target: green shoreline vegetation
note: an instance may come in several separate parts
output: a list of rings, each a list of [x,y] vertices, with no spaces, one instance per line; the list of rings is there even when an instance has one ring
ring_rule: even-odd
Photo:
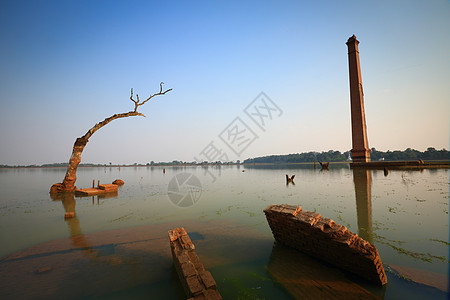
[[[253,158],[249,158],[243,161],[244,164],[279,164],[302,163],[311,163],[315,161],[332,162],[347,162],[350,155],[350,150],[343,153],[339,151],[330,150],[326,152],[313,152],[315,151],[301,153],[282,155],[273,155]],[[445,149],[440,150],[430,147],[423,152],[409,148],[403,151],[398,150],[392,151],[389,150],[385,152],[377,150],[374,148],[371,149],[371,160],[374,161],[384,160],[389,161],[415,160],[432,161],[450,161],[450,152]],[[213,162],[195,162],[186,162],[175,160],[171,162],[156,162],[152,161],[148,163],[141,164],[137,163],[131,164],[115,164],[111,163],[107,164],[81,163],[79,167],[121,167],[154,166],[193,166],[216,165],[238,165],[242,164],[241,160],[226,162],[217,161]],[[34,165],[0,165],[0,168],[34,168],[57,167],[67,167],[69,163],[49,163],[51,164]]]
[[[326,152],[312,152],[282,155],[275,155],[260,157],[246,159],[243,163],[269,163],[273,164],[296,163],[303,163],[316,161],[331,162],[347,162],[351,151],[342,152],[330,150]],[[430,147],[425,151],[423,152],[409,148],[403,151],[398,150],[385,152],[379,151],[374,148],[371,149],[371,160],[374,161],[382,160],[391,161],[415,160],[434,161],[446,161],[450,160],[450,153],[447,149],[437,150],[434,148]]]
[[[161,162],[155,163],[155,162],[143,164],[136,163],[132,164],[111,164],[113,163],[105,164],[83,163],[79,163],[79,167],[144,167],[175,166],[193,166],[216,165],[239,165],[242,163],[238,160],[237,162],[223,162],[219,161],[213,162],[185,162],[181,161],[165,162]],[[61,168],[67,168],[68,163],[50,163],[52,164],[34,165],[0,165],[0,168]]]

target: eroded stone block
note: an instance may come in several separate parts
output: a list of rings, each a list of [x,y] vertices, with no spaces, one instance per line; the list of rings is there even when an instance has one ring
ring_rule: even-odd
[[[266,217],[275,239],[281,243],[301,251],[358,275],[378,284],[383,285],[387,283],[386,277],[383,266],[376,247],[350,231],[346,227],[336,223],[330,219],[322,217],[319,213],[306,211],[297,206],[284,204],[280,205],[270,205],[264,210]]]
[[[169,234],[170,244],[175,267],[187,296],[190,299],[222,299],[217,289],[216,283],[213,278],[210,272],[206,270],[195,252],[195,247],[184,228],[176,228],[168,232]]]
[[[207,289],[214,288],[216,288],[216,283],[211,274],[209,271],[203,270],[205,271],[200,272],[199,274],[201,279],[203,283]]]

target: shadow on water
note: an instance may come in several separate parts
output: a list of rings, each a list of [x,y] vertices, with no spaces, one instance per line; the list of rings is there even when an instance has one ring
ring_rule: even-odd
[[[296,250],[274,242],[267,269],[268,274],[295,299],[409,299],[447,299],[448,294],[436,288],[405,279],[401,275],[392,273],[387,270],[388,284],[382,287],[375,285],[352,274],[339,269],[322,261],[320,261]]]
[[[267,268],[269,274],[278,282],[296,299],[374,299],[383,298],[385,291],[385,287],[380,287],[370,283],[365,283],[365,288],[359,284],[354,282],[354,276],[294,249],[287,247],[275,242],[273,246],[269,264]],[[368,291],[367,287],[371,290]]]

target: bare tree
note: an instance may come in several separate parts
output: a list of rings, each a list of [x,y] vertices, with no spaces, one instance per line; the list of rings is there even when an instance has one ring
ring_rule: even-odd
[[[81,160],[81,154],[89,140],[90,137],[98,130],[112,121],[116,119],[134,116],[141,116],[145,117],[145,115],[137,111],[138,107],[144,104],[154,97],[156,96],[163,95],[172,90],[170,89],[163,91],[163,81],[160,84],[160,91],[152,95],[145,100],[141,102],[140,101],[138,94],[136,94],[136,101],[133,97],[133,89],[131,89],[131,93],[130,100],[134,102],[134,111],[127,112],[125,113],[115,114],[112,116],[107,118],[101,122],[96,124],[90,129],[81,137],[77,138],[74,144],[72,154],[70,158],[68,167],[63,182],[54,184],[50,189],[50,193],[71,192],[75,190],[76,174],[77,168]]]

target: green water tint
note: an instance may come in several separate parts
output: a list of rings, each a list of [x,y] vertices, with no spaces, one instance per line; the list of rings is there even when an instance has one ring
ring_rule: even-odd
[[[31,298],[37,294],[49,299],[61,297],[50,292],[63,290],[73,298],[115,298],[120,299],[129,293],[137,298],[148,298],[149,294],[142,295],[139,293],[152,292],[151,298],[166,298],[174,293],[167,293],[163,291],[180,280],[172,274],[173,266],[167,234],[167,228],[173,228],[178,225],[171,223],[134,227],[84,235],[80,234],[77,219],[68,220],[73,235],[68,239],[56,240],[40,244],[28,249],[3,258],[0,262],[0,271],[2,299]],[[244,299],[253,298],[261,287],[247,288],[239,284],[249,279],[252,285],[262,281],[267,281],[263,292],[277,296],[286,294],[282,288],[273,288],[272,281],[263,274],[258,274],[258,269],[264,269],[262,261],[267,257],[272,241],[262,234],[239,223],[209,222],[204,223],[185,220],[181,222],[188,228],[194,229],[189,234],[196,246],[198,255],[215,277],[222,278],[223,284],[218,279],[218,285],[227,291],[231,283],[233,296]],[[20,285],[17,284],[17,278],[21,278]],[[114,286],[110,286],[110,282],[116,282]],[[38,271],[45,268],[45,272]],[[157,290],[155,284],[160,286]],[[245,270],[245,275],[240,271]]]
[[[345,273],[345,278],[384,299],[431,297],[438,299],[447,297],[445,285],[420,279],[422,273],[432,274],[440,282],[448,282],[448,170],[426,170],[419,172],[390,170],[389,175],[384,177],[383,171],[356,172],[341,164],[338,169],[331,165],[329,171],[314,171],[311,166],[267,167],[245,166],[246,172],[241,172],[243,167],[226,167],[209,169],[218,178],[214,183],[201,167],[166,168],[166,174],[159,168],[79,168],[77,187],[91,187],[93,178],[107,184],[120,177],[125,181],[116,198],[100,198],[50,199],[47,188],[64,177],[64,169],[4,170],[0,172],[0,242],[0,295],[2,299],[18,298],[4,291],[30,292],[50,299],[58,297],[119,299],[130,298],[147,298],[150,293],[169,299],[184,298],[178,279],[174,275],[166,231],[176,227],[184,227],[193,234],[193,239],[202,262],[212,273],[225,299],[248,298],[275,299],[292,298],[292,292],[287,289],[290,280],[309,280],[311,277],[292,276],[281,280],[270,273],[288,253],[273,249],[274,241],[262,210],[268,205],[285,203],[302,206],[304,210],[314,211],[347,227],[376,246],[384,263],[401,271],[388,272],[388,285],[381,290]],[[202,196],[194,206],[185,208],[175,207],[167,198],[167,185],[171,178],[181,172],[188,172],[198,177],[202,184]],[[50,261],[60,262],[48,272],[36,274],[35,269],[48,265]],[[285,173],[295,174],[295,185],[285,186]],[[76,218],[65,221],[63,216],[66,211],[76,212]],[[6,262],[5,256],[13,253],[18,260]],[[322,276],[334,267],[325,265],[325,272],[313,276]],[[403,267],[408,267],[414,276],[406,276]],[[36,250],[40,251],[38,256],[26,256]],[[296,259],[305,264],[307,259]]]

